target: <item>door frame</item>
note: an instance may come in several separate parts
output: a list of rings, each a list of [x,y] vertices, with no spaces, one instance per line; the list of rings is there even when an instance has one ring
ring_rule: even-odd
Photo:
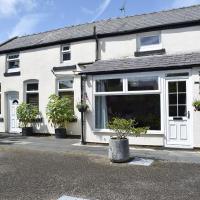
[[[18,96],[18,101],[19,99],[19,92],[17,91],[10,91],[6,92],[6,114],[7,112],[6,117],[7,122],[6,125],[6,129],[8,133],[19,133],[21,132],[21,131],[20,127],[18,131],[13,131],[11,132],[10,129],[10,110],[9,105],[10,107],[9,100],[9,96],[13,96],[11,95],[15,96],[14,95]]]
[[[164,92],[165,90],[165,106],[164,104],[165,109],[164,109],[166,114],[165,115],[164,120],[165,118],[165,131],[164,142],[164,146],[168,148],[177,148],[188,149],[192,149],[193,147],[193,118],[192,99],[192,93],[192,85],[191,74],[189,70],[189,75],[187,76],[165,77]],[[172,144],[167,144],[168,128],[168,111],[168,89],[167,91],[168,86],[168,82],[173,81],[180,81],[182,80],[186,80],[186,84],[187,98],[187,111],[190,111],[190,118],[187,125],[188,127],[189,137],[189,141],[188,145]]]

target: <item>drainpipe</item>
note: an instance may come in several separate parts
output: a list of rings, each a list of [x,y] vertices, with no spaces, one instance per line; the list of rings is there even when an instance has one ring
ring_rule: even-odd
[[[84,137],[85,128],[84,123],[84,116],[85,118],[84,112],[81,112],[81,144],[84,145],[86,144]],[[84,93],[85,92],[84,89],[84,83],[86,76],[87,75],[81,75],[81,103],[83,103]]]
[[[98,61],[99,59],[99,41],[96,31],[96,26],[94,26],[94,36],[96,44],[96,56],[95,61]]]

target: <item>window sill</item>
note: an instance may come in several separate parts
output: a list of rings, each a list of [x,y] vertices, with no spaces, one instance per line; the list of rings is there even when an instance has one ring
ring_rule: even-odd
[[[14,76],[20,76],[21,73],[19,72],[5,72],[4,75],[5,77]]]
[[[93,130],[93,133],[101,133],[114,134],[115,132],[111,130],[107,129],[97,129]],[[150,135],[163,135],[165,134],[161,131],[151,130],[153,131],[147,131],[147,133],[145,134],[141,134],[141,136]],[[130,135],[129,137],[131,137]]]
[[[162,55],[166,53],[166,50],[164,49],[160,49],[158,50],[141,51],[138,51],[134,53],[135,57],[147,56],[158,55]]]

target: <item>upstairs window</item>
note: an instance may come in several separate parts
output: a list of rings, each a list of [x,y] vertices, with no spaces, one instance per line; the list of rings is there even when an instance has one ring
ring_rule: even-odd
[[[71,60],[71,48],[69,44],[65,44],[67,45],[62,45],[61,48],[61,61],[63,62]]]
[[[39,93],[38,86],[38,82],[30,82],[32,83],[27,83],[26,86],[26,103],[36,106],[40,107],[39,106]]]
[[[157,50],[162,48],[161,41],[161,36],[158,32],[157,34],[144,35],[140,35],[138,41],[138,46],[139,44],[138,50],[141,51],[146,51]]]
[[[17,54],[13,54],[7,55],[7,72],[17,72],[19,71],[20,63],[19,57],[19,53],[15,53]]]

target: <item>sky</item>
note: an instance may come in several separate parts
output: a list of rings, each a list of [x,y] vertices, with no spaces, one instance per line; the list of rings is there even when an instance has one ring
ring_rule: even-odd
[[[50,30],[67,26],[80,24],[94,21],[104,19],[140,14],[175,8],[193,5],[200,4],[200,0],[0,0],[0,43],[6,40],[15,36],[18,36],[47,31]],[[121,12],[120,10],[125,4],[125,13]]]

